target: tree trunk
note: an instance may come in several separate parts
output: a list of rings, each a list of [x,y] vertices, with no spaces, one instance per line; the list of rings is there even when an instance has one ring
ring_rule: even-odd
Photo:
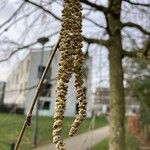
[[[108,30],[110,35],[109,57],[110,73],[110,133],[109,146],[109,150],[125,150],[125,136],[124,119],[125,114],[124,97],[123,78],[122,58],[122,46],[121,35],[120,18],[121,4],[121,0],[110,0],[109,11],[107,15],[108,26]]]

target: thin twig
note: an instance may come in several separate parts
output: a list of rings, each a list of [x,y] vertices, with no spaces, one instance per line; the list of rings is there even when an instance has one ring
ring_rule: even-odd
[[[105,7],[101,5],[96,4],[87,0],[81,0],[81,3],[83,3],[92,7],[99,11],[105,12],[104,13],[108,11],[108,8]]]
[[[38,4],[33,2],[29,0],[26,1],[26,2],[35,6],[41,9],[45,12],[49,14],[55,18],[56,19],[60,21],[61,21],[61,19],[50,11],[46,9],[40,5],[38,5]]]
[[[144,3],[146,4],[142,3],[133,2],[129,0],[123,0],[126,2],[130,3],[132,5],[141,6],[146,7],[150,7],[150,3]]]
[[[34,45],[38,42],[33,42],[35,43],[31,43],[22,47],[20,47],[12,52],[11,53],[8,57],[0,60],[0,63],[8,60],[17,52],[24,49]]]
[[[16,11],[12,14],[10,18],[7,19],[9,20],[7,20],[3,23],[0,25],[0,29],[1,28],[13,19],[23,6],[24,6],[25,2],[23,2]]]
[[[51,64],[57,50],[58,49],[60,40],[59,39],[51,55],[51,57],[50,57],[45,69],[41,79],[40,80],[38,84],[37,90],[33,99],[33,101],[28,114],[25,120],[22,128],[16,143],[15,148],[14,150],[18,150],[19,146],[25,131],[28,126],[30,126],[31,122],[31,118],[33,110],[39,94],[41,88],[44,81],[46,75]]]
[[[125,22],[127,23],[122,23],[121,26],[124,27],[135,28],[142,32],[143,33],[147,35],[150,35],[150,32],[145,29],[141,26],[135,23],[131,22]]]
[[[29,48],[29,47],[34,45],[37,44],[37,40],[36,42],[31,43],[18,48],[10,53],[8,57],[3,59],[0,59],[0,63],[7,61],[14,55],[18,52],[27,48]],[[57,31],[48,36],[49,37],[51,37],[57,34],[58,33],[60,32]],[[47,48],[51,48],[54,46],[46,46],[48,47],[44,47]],[[32,48],[32,50],[36,50],[39,48]],[[19,45],[19,44],[18,43],[18,45]],[[8,49],[7,50],[8,52]],[[1,49],[1,51],[2,51],[2,50]]]
[[[10,28],[15,24],[25,18],[30,16],[31,14],[35,13],[38,9],[37,7],[36,9],[22,16],[17,18],[13,21],[5,28],[0,32],[0,36],[5,32],[9,30],[9,28]]]

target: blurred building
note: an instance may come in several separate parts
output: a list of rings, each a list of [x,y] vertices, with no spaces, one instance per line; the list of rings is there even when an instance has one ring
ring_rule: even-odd
[[[109,114],[110,109],[111,109],[109,105],[109,90],[110,89],[106,88],[101,87],[103,88],[98,87],[96,90],[94,98],[93,113],[97,116],[101,114]],[[139,112],[139,107],[140,107],[139,103],[135,97],[131,96],[131,95],[127,89],[125,89],[125,99],[126,115],[128,116],[132,115],[134,112],[135,111]]]
[[[9,77],[7,81],[6,90],[11,92],[7,92],[4,100],[5,104],[17,104],[19,107],[24,108],[26,114],[28,112],[33,99],[34,95],[35,94],[38,82],[49,58],[51,52],[49,51],[44,51],[43,58],[43,64],[41,67],[40,63],[41,55],[42,55],[41,51],[31,51],[25,58],[25,59],[20,62],[12,72]],[[49,72],[45,80],[42,88],[40,92],[39,103],[39,115],[48,116],[53,115],[54,111],[55,100],[56,76],[59,60],[59,56],[58,52],[57,52],[52,62],[51,69],[50,67]],[[66,104],[65,111],[65,116],[74,116],[77,112],[77,106],[78,106],[76,98],[74,83],[74,76],[73,76],[69,83],[69,85]],[[86,59],[85,63],[84,64],[84,71],[86,75],[85,80],[85,87],[84,87],[87,98],[88,103],[87,108],[87,116],[91,116],[91,92],[91,65],[89,65],[89,60],[91,59]],[[35,110],[34,108],[33,114],[35,114]]]
[[[109,109],[109,93],[108,88],[102,88],[98,87],[96,90],[95,94],[94,95],[94,108],[93,106],[94,110],[93,111],[94,115],[97,115],[104,114],[108,113]]]
[[[2,105],[4,101],[5,91],[5,87],[6,83],[4,82],[0,82],[0,105]]]

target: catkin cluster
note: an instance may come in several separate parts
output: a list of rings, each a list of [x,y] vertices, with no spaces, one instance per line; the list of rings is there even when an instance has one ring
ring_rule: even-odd
[[[71,126],[71,128],[69,134],[71,136],[73,136],[76,132],[78,129],[78,127],[86,116],[86,99],[83,86],[83,72],[82,68],[83,58],[83,54],[81,50],[77,49],[76,50],[76,54],[74,62],[74,66],[75,80],[76,93],[79,106],[78,104],[78,107],[79,111],[77,116],[75,120]]]
[[[81,7],[80,0],[64,0],[64,2],[62,14],[62,28],[60,34],[60,40],[59,49],[61,53],[61,56],[58,70],[57,75],[57,81],[56,96],[55,111],[54,115],[53,134],[53,141],[56,145],[56,149],[59,150],[65,150],[63,140],[61,135],[62,127],[62,122],[64,115],[65,104],[68,85],[67,85],[73,73],[75,73],[75,81],[76,93],[79,105],[79,111],[78,115],[72,125],[69,134],[71,136],[76,132],[81,122],[84,118],[86,114],[86,104],[85,97],[83,89],[83,81],[82,76],[83,78],[82,66],[83,58],[83,54],[81,50],[82,46],[82,39],[83,41],[81,34],[82,20]]]

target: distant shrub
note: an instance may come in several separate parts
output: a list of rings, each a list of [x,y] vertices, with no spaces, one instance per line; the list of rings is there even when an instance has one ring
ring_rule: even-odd
[[[0,112],[7,113],[11,113],[24,114],[24,109],[23,108],[16,106],[18,105],[12,104],[9,105],[5,104],[1,104],[0,107]]]

